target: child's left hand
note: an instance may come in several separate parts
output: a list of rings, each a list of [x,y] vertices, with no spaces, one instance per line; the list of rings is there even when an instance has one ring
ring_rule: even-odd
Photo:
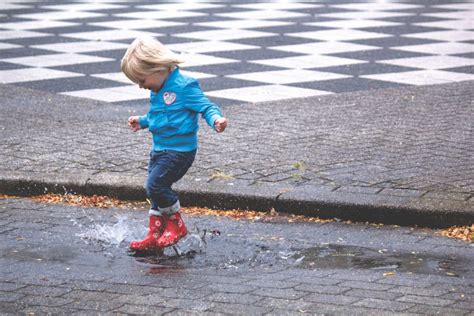
[[[220,118],[215,120],[214,125],[216,131],[219,132],[223,132],[227,126],[227,119],[223,117]]]

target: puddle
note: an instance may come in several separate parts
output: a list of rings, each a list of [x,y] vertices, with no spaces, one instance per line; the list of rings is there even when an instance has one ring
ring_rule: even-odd
[[[298,259],[291,257],[297,253],[289,251],[285,248],[278,247],[274,248],[263,244],[252,244],[249,242],[237,243],[230,241],[215,235],[201,235],[194,233],[185,237],[174,247],[170,247],[166,248],[163,255],[137,257],[135,260],[141,264],[150,266],[149,273],[159,273],[189,268],[206,268],[213,267],[217,269],[242,269],[260,267],[270,267],[279,265],[283,266],[294,265],[298,263]]]
[[[149,273],[171,272],[187,268],[212,267],[219,269],[243,269],[259,267],[291,267],[299,269],[356,269],[386,272],[407,272],[416,274],[439,275],[454,277],[463,276],[469,269],[462,267],[468,267],[468,264],[453,257],[439,257],[423,254],[400,253],[385,251],[379,251],[365,247],[337,245],[328,245],[297,250],[277,246],[240,244],[226,247],[221,241],[208,242],[208,247],[200,251],[188,250],[178,256],[171,248],[167,248],[164,256],[136,258],[139,263],[150,266]]]
[[[417,274],[431,274],[457,277],[467,273],[469,264],[453,257],[442,257],[428,254],[400,253],[394,251],[382,250],[347,245],[329,244],[302,249],[295,249],[283,243],[261,241],[249,238],[244,235],[226,234],[214,229],[202,230],[195,225],[188,228],[189,234],[174,247],[167,247],[162,255],[151,255],[135,258],[136,263],[148,268],[149,273],[175,272],[187,268],[214,267],[218,269],[239,269],[259,267],[289,266],[301,269],[350,269],[379,270],[385,272],[409,272]],[[100,245],[103,249],[104,255],[112,258],[126,255],[129,241],[143,238],[143,234],[146,230],[142,221],[130,220],[126,215],[116,216],[117,223],[97,223],[92,220],[88,225],[79,225],[82,231],[76,235],[89,244]]]
[[[417,274],[433,274],[457,277],[468,270],[462,268],[463,264],[456,258],[452,257],[438,257],[424,254],[408,253],[398,253],[393,251],[383,250],[376,250],[362,247],[330,244],[322,247],[313,247],[298,251],[294,256],[300,258],[299,267],[303,268],[362,269],[388,271],[409,272]]]
[[[152,267],[148,269],[147,273],[150,274],[164,274],[162,273],[171,274],[179,274],[184,270],[180,268],[170,267],[164,266],[166,267]]]
[[[77,255],[76,251],[72,248],[68,246],[39,247],[39,246],[29,246],[27,249],[18,247],[7,249],[2,252],[2,258],[14,259],[20,261],[49,262],[66,263],[71,260],[75,258]]]

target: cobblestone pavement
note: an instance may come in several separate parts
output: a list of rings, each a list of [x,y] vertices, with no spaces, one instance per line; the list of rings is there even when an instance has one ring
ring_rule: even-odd
[[[278,102],[224,107],[231,124],[224,134],[214,134],[204,125],[200,132],[200,148],[196,162],[184,179],[176,184],[187,204],[203,204],[208,206],[253,208],[267,210],[272,207],[289,212],[317,212],[322,216],[393,223],[439,225],[466,224],[473,221],[473,165],[473,86],[471,82],[422,87],[380,90],[376,92],[359,92]],[[1,117],[8,117],[1,130],[0,153],[3,191],[13,189],[33,193],[47,189],[64,192],[64,189],[142,198],[150,139],[146,132],[130,133],[125,123],[130,113],[145,113],[146,108],[132,109],[10,86],[1,86]]]
[[[32,313],[36,314],[118,314],[122,313],[141,314],[243,314],[248,315],[273,314],[398,315],[425,314],[466,315],[474,313],[474,254],[472,244],[440,237],[433,230],[359,224],[292,222],[281,220],[234,220],[226,217],[183,215],[192,233],[178,248],[187,256],[177,257],[167,250],[165,258],[147,257],[136,258],[126,255],[128,241],[145,233],[145,210],[85,208],[41,203],[25,198],[1,198],[0,203],[0,310],[2,315]],[[199,228],[201,236],[206,229],[205,244],[195,237]]]

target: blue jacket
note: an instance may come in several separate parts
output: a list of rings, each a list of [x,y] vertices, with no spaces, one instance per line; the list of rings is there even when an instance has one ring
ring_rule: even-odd
[[[150,109],[146,116],[140,116],[139,123],[142,128],[148,128],[153,137],[153,144],[152,148],[154,151],[167,150],[173,150],[182,152],[195,150],[197,147],[197,137],[199,112],[209,125],[214,128],[214,121],[223,116],[217,105],[213,103],[205,96],[196,80],[181,74],[179,68],[175,68],[168,76],[163,84],[162,88],[157,92],[151,92],[150,101]]]

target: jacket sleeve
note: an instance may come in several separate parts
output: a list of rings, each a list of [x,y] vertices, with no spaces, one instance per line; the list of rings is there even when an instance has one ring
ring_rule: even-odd
[[[148,128],[149,127],[148,114],[147,115],[141,116],[139,118],[139,124],[142,129]]]
[[[184,87],[184,93],[186,97],[184,106],[190,110],[200,113],[210,127],[214,128],[214,123],[216,119],[223,117],[220,108],[206,97],[200,87],[198,82],[195,80],[193,80]]]

